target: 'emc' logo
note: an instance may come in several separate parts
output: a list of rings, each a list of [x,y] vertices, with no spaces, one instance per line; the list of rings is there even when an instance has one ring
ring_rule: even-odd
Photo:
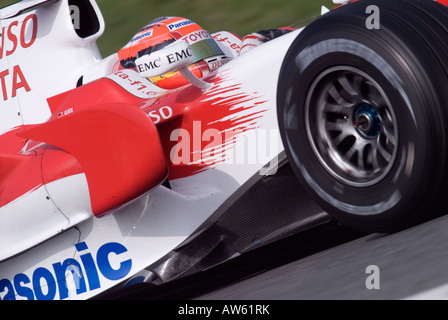
[[[146,62],[137,66],[139,72],[142,73],[146,71],[158,68],[160,68],[161,58],[159,58],[152,61]]]
[[[176,52],[172,54],[169,54],[167,57],[169,64],[175,63],[176,62],[193,56],[193,53],[191,47],[188,47],[188,48],[179,52]]]

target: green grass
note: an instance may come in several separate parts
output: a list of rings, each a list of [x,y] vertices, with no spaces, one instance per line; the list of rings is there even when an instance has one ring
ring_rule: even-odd
[[[163,15],[186,17],[196,22],[211,33],[224,30],[230,31],[240,36],[263,29],[279,27],[303,21],[320,13],[320,6],[334,7],[331,0],[250,0],[243,1],[239,0],[149,0],[96,0],[102,11],[106,22],[106,31],[98,43],[104,57],[117,51],[142,27],[155,18]],[[0,0],[0,8],[15,2],[11,0]]]
[[[248,0],[244,1],[238,0],[167,0],[163,1],[133,0],[97,0],[106,21],[106,32],[99,42],[100,47],[104,55],[117,51],[121,46],[125,45],[134,34],[154,18],[165,15],[186,17],[196,22],[211,33],[224,30],[230,31],[241,36],[263,29],[279,27],[295,23],[319,14],[321,5],[332,6],[332,2],[328,0]]]

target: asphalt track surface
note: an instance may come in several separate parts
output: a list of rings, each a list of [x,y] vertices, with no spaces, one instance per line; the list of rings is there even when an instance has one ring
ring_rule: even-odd
[[[262,248],[255,250],[198,274],[175,280],[161,286],[134,286],[130,292],[103,298],[124,299],[173,300],[258,300],[355,300],[448,299],[448,216],[446,216],[394,234],[363,234],[341,227],[336,223],[330,222],[303,233],[289,237]],[[379,270],[379,289],[367,289],[366,281],[371,274],[366,273],[367,266],[376,265]]]
[[[387,235],[373,234],[365,236],[275,268],[206,294],[200,295],[195,299],[208,300],[361,300],[384,299],[388,300],[409,299],[448,299],[448,237],[448,216],[443,217],[398,233]],[[371,265],[379,266],[379,289],[367,289],[366,280],[372,273],[366,273],[366,268]],[[371,283],[371,277],[367,282]]]

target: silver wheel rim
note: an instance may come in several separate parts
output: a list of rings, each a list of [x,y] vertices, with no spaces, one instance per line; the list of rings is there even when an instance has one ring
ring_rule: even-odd
[[[363,187],[374,185],[383,179],[390,171],[396,159],[398,147],[398,131],[396,118],[390,103],[380,85],[364,72],[355,68],[346,66],[338,66],[325,71],[318,76],[311,86],[306,102],[305,117],[307,134],[313,150],[323,167],[334,177],[339,181],[352,186]]]

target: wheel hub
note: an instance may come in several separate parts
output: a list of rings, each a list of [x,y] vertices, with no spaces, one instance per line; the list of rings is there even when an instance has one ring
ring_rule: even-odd
[[[357,129],[358,133],[362,135],[363,137],[368,138],[374,138],[378,136],[381,130],[381,120],[375,108],[368,104],[363,104],[359,107],[358,107],[354,117],[355,121],[353,123],[354,128]]]
[[[339,66],[324,71],[316,78],[311,87],[306,101],[305,116],[307,134],[313,150],[322,166],[336,179],[348,185],[359,187],[370,186],[379,182],[389,173],[395,161],[398,150],[398,125],[392,107],[386,95],[380,85],[368,75],[359,69],[347,66]]]

